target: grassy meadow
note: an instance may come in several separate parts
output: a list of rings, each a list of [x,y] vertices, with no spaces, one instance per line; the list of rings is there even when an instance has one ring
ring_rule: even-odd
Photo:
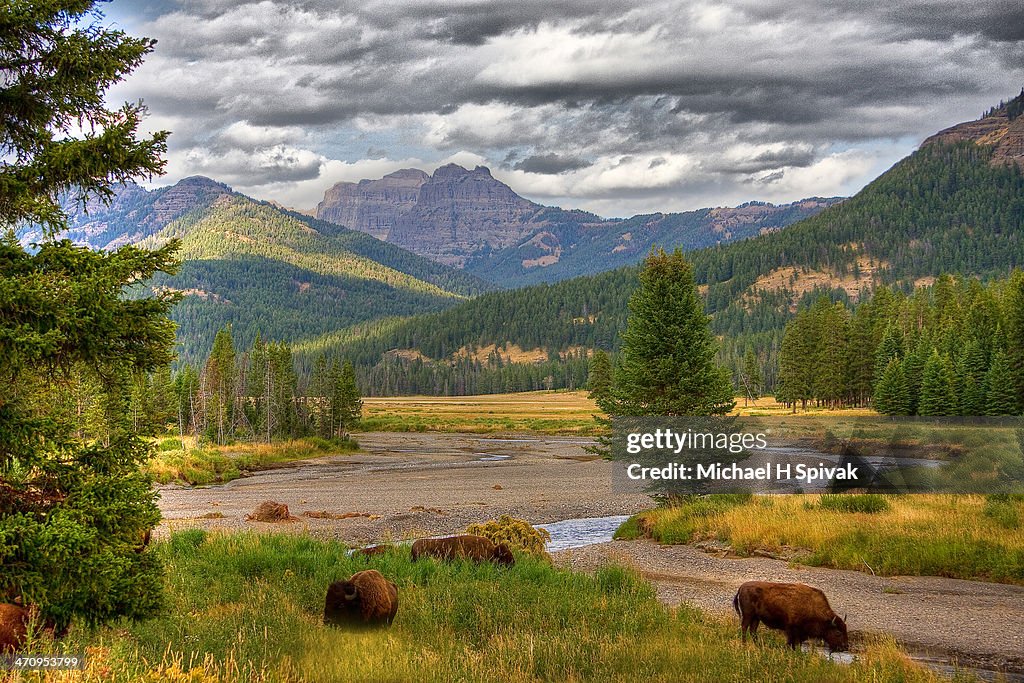
[[[594,435],[601,432],[593,417],[601,412],[585,391],[542,391],[521,393],[466,396],[412,396],[364,398],[363,416],[359,431],[425,431],[474,433],[523,432],[557,435]]]
[[[592,417],[603,414],[586,391],[540,391],[519,393],[464,396],[405,396],[364,398],[363,418],[359,431],[426,431],[475,433],[522,432],[557,435],[596,435],[603,433]],[[735,414],[751,416],[782,416],[791,414],[791,410],[771,397],[762,397],[752,403],[738,396]],[[841,409],[811,408],[798,414],[815,416],[838,415],[856,417],[878,415],[870,409]]]
[[[76,627],[62,644],[68,653],[85,649],[90,660],[86,672],[14,676],[13,680],[79,681],[279,682],[330,681],[746,681],[841,682],[846,681],[929,682],[943,680],[908,659],[888,640],[860,644],[856,662],[840,665],[812,652],[791,652],[776,633],[767,633],[761,646],[740,642],[737,624],[687,608],[669,609],[658,602],[651,586],[628,570],[610,566],[590,575],[554,568],[543,560],[523,557],[513,569],[463,563],[411,562],[405,549],[372,558],[347,558],[344,545],[291,535],[212,535],[189,529],[151,547],[167,564],[167,603],[163,615],[137,623],[123,623],[93,631]],[[328,583],[372,566],[399,584],[400,610],[391,629],[354,633],[321,625],[323,597]]]
[[[355,440],[324,439],[315,437],[270,443],[241,443],[228,445],[198,444],[195,438],[186,436],[183,443],[178,437],[158,439],[156,446],[156,453],[146,466],[148,472],[156,482],[164,484],[173,483],[204,485],[228,482],[241,476],[247,471],[265,469],[294,461],[353,451],[359,447]]]
[[[1024,495],[935,495],[931,494],[883,495],[763,495],[726,495],[684,499],[680,504],[647,511],[629,519],[617,533],[620,538],[648,537],[665,544],[680,544],[712,539],[728,543],[735,551],[747,555],[758,549],[791,557],[803,564],[861,571],[887,575],[930,575],[1024,584]]]

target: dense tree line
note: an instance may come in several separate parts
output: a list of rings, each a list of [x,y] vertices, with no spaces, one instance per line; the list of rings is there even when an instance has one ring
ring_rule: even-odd
[[[169,366],[137,377],[131,400],[131,412],[137,430],[143,434],[174,432],[199,436],[213,443],[223,444],[238,440],[271,442],[276,439],[315,435],[325,438],[345,438],[350,427],[361,418],[362,402],[354,368],[350,362],[319,356],[315,360],[308,375],[300,377],[291,347],[287,343],[266,341],[258,334],[247,351],[237,352],[230,325],[219,330],[204,363],[198,367],[185,363],[172,375]]]
[[[779,356],[777,399],[792,405],[861,406],[870,405],[886,415],[948,416],[1019,415],[1024,405],[1024,272],[1016,271],[1007,279],[982,284],[979,280],[941,276],[929,287],[921,287],[910,294],[884,287],[852,308],[822,297],[812,305],[801,310],[786,327]]]

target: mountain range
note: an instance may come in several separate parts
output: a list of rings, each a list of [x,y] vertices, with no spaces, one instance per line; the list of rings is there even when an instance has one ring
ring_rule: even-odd
[[[1024,94],[978,120],[954,126],[936,134],[853,197],[785,229],[750,239],[693,251],[689,256],[712,318],[712,327],[722,341],[721,360],[736,371],[747,348],[756,352],[771,387],[783,327],[798,309],[820,296],[848,302],[883,284],[906,291],[946,273],[987,278],[1024,266],[1024,110]],[[572,362],[573,355],[587,348],[615,349],[626,317],[627,303],[637,280],[635,266],[581,278],[484,295],[443,312],[365,329],[358,335],[333,334],[307,344],[309,349],[329,350],[358,360],[367,385],[414,393],[452,387],[481,372],[505,370],[509,363]],[[480,369],[459,365],[459,359],[476,358]],[[521,389],[513,380],[495,390]]]
[[[754,201],[735,208],[708,208],[690,212],[642,215],[626,219],[605,219],[589,212],[542,206],[517,195],[511,188],[494,178],[486,167],[478,166],[471,170],[449,163],[430,175],[418,169],[402,169],[378,179],[339,183],[328,190],[314,213],[318,218],[366,233],[442,263],[460,268],[508,288],[595,273],[640,261],[654,245],[694,249],[774,231],[840,202],[841,198],[811,198],[780,206]]]
[[[257,334],[297,343],[301,351],[333,351],[357,360],[362,380],[400,391],[469,391],[468,374],[517,366],[545,366],[526,383],[518,377],[514,388],[530,388],[593,347],[615,348],[635,279],[635,265],[654,245],[687,248],[723,348],[723,361],[734,365],[747,348],[756,350],[765,368],[773,367],[782,327],[798,308],[819,295],[849,301],[882,284],[904,289],[927,283],[943,272],[988,277],[1024,264],[1024,94],[977,120],[944,129],[849,200],[814,198],[780,206],[752,202],[738,207],[607,220],[586,212],[541,206],[521,197],[482,168],[441,167],[432,174],[406,169],[375,180],[338,184],[328,191],[314,218],[246,197],[211,179],[193,177],[154,191],[131,185],[120,187],[111,204],[67,205],[71,239],[94,248],[112,248],[128,243],[151,245],[180,238],[183,264],[177,275],[160,277],[152,286],[173,288],[185,296],[174,312],[184,361],[203,358],[217,329],[230,322],[241,345]],[[501,292],[489,290],[551,280],[555,282]],[[20,237],[28,242],[40,237],[29,228]]]

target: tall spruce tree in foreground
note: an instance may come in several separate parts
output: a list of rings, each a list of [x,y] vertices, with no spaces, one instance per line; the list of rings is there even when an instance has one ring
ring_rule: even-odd
[[[727,414],[735,406],[731,382],[725,369],[716,365],[717,342],[711,332],[703,301],[696,287],[691,266],[678,249],[670,255],[659,249],[647,257],[639,274],[640,285],[629,301],[629,316],[619,356],[621,360],[610,395],[598,403],[611,416],[706,416]]]
[[[135,134],[143,111],[136,105],[108,111],[104,103],[105,90],[139,65],[153,43],[101,27],[92,0],[44,0],[0,3],[0,237],[0,477],[0,595],[38,605],[44,616],[63,626],[76,616],[90,623],[149,614],[160,605],[163,581],[158,556],[139,547],[143,536],[160,518],[149,480],[139,473],[139,465],[150,455],[151,445],[134,432],[128,407],[133,378],[170,363],[175,328],[167,316],[173,296],[127,299],[123,294],[158,272],[174,271],[173,245],[151,252],[128,246],[111,253],[96,253],[53,238],[66,223],[57,199],[66,193],[111,196],[113,183],[160,172],[165,133],[139,140]],[[97,437],[54,408],[78,381],[98,392],[103,428]],[[51,238],[30,254],[13,239],[13,228],[27,220],[43,226]]]

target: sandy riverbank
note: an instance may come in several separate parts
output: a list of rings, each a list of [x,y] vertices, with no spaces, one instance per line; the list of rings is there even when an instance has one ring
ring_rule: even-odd
[[[352,543],[363,543],[461,531],[469,524],[507,513],[539,524],[574,518],[629,514],[651,507],[648,496],[612,493],[610,465],[585,452],[586,439],[567,437],[394,433],[371,433],[358,435],[362,450],[359,454],[320,458],[257,473],[223,485],[197,488],[174,486],[160,487],[160,506],[165,519],[160,530],[196,525],[214,529],[248,528],[303,531]],[[296,522],[270,525],[247,521],[246,516],[265,499],[286,503]],[[340,519],[305,518],[303,512],[370,515]]]

